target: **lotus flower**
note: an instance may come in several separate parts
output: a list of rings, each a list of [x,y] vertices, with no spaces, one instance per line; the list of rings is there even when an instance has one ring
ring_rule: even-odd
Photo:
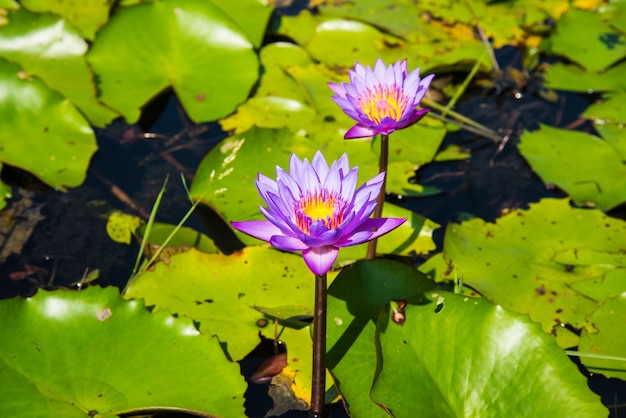
[[[301,160],[292,154],[288,173],[280,167],[276,168],[276,181],[259,173],[255,183],[260,194],[268,207],[260,207],[261,212],[268,220],[256,220],[230,223],[237,229],[249,235],[268,242],[276,248],[286,251],[301,251],[306,264],[315,275],[325,274],[337,259],[339,248],[359,244],[376,238],[394,229],[406,221],[406,218],[369,218],[376,206],[376,199],[383,183],[385,173],[379,174],[356,190],[358,167],[350,169],[346,153],[329,166],[319,150],[310,163],[307,159]]]
[[[365,67],[357,62],[354,70],[349,71],[350,83],[343,83],[339,84],[329,83],[329,86],[336,95],[331,97],[343,110],[346,114],[358,122],[345,134],[344,139],[370,137],[379,134],[389,134],[395,131],[412,125],[418,121],[427,113],[428,109],[417,109],[430,85],[434,75],[420,79],[419,68],[409,74],[407,70],[407,61],[403,60],[387,67],[379,57],[373,68]]]

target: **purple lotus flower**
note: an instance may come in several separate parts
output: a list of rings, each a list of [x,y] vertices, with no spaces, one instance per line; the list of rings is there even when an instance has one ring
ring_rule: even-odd
[[[289,173],[277,166],[276,170],[277,182],[259,173],[255,182],[260,195],[268,206],[259,208],[267,220],[259,220],[239,222],[230,222],[234,227],[244,233],[268,242],[273,246],[283,251],[301,251],[306,264],[314,274],[319,275],[326,273],[337,259],[339,248],[360,244],[378,237],[394,229],[406,221],[406,218],[369,218],[376,206],[376,200],[382,185],[385,173],[379,174],[356,189],[358,167],[350,169],[346,153],[329,167],[321,152],[317,151],[311,163],[306,158],[302,161],[292,154]]]
[[[343,83],[339,84],[329,83],[329,86],[336,95],[331,97],[343,110],[346,114],[358,122],[345,134],[344,139],[370,137],[379,134],[389,134],[395,131],[412,125],[421,119],[427,113],[428,109],[416,110],[429,87],[434,75],[420,79],[419,68],[408,74],[406,60],[400,61],[387,67],[380,58],[376,62],[374,68],[366,67],[357,62],[354,70],[349,71],[350,83]]]

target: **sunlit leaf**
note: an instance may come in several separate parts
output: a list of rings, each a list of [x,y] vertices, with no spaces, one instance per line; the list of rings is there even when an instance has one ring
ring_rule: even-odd
[[[448,226],[444,243],[444,254],[451,266],[439,277],[450,280],[455,271],[465,284],[478,291],[492,301],[516,312],[529,313],[532,319],[540,322],[547,333],[562,322],[580,329],[587,324],[587,316],[596,309],[602,301],[594,298],[612,295],[616,290],[610,275],[617,274],[625,267],[626,259],[622,254],[626,244],[626,222],[608,217],[599,210],[571,208],[567,199],[544,199],[527,210],[516,210],[491,223],[476,219]],[[586,287],[582,286],[587,280],[595,280],[597,284]],[[586,294],[585,288],[594,289]]]
[[[386,417],[389,416],[368,397],[376,370],[375,325],[380,311],[389,305],[390,301],[418,297],[422,291],[432,288],[435,284],[418,271],[404,264],[388,260],[377,259],[361,261],[344,269],[337,277],[330,287],[328,293],[327,366],[333,375],[336,383],[344,398],[351,416],[358,417]]]
[[[49,89],[41,80],[29,76],[18,66],[0,59],[0,116],[2,120],[12,122],[5,124],[0,132],[0,161],[29,171],[54,188],[61,189],[80,185],[84,180],[90,159],[97,147],[93,132],[88,123],[69,101]]]
[[[89,40],[93,40],[96,31],[100,28],[107,22],[109,15],[109,10],[115,0],[59,0],[55,1],[43,0],[21,0],[22,6],[34,12],[47,12],[59,15],[79,29],[82,35]]]
[[[219,8],[239,26],[256,48],[260,47],[266,32],[268,21],[273,9],[270,2],[266,0],[240,0],[234,1],[208,0],[214,5]]]
[[[163,90],[171,86],[191,119],[198,122],[218,119],[232,112],[236,105],[244,101],[258,77],[259,67],[253,44],[236,24],[218,8],[205,0],[165,0],[121,8],[98,34],[87,58],[98,76],[101,100],[121,113],[131,123],[137,121],[142,106]]]
[[[182,408],[222,416],[242,416],[245,386],[237,364],[227,360],[216,339],[198,333],[189,319],[175,319],[166,311],[150,314],[139,301],[124,301],[116,288],[91,287],[83,291],[39,291],[34,297],[26,299],[17,298],[0,301],[0,314],[4,320],[0,331],[0,380],[2,396],[0,415],[7,417],[103,417],[139,408],[156,407]]]
[[[626,90],[626,80],[622,75],[626,69],[626,62],[607,69],[607,71],[598,73],[588,72],[578,66],[571,64],[556,63],[550,66],[545,77],[546,86],[556,89],[570,91],[577,91],[587,93]]]
[[[551,52],[565,56],[592,72],[596,72],[607,68],[612,64],[626,57],[626,39],[625,35],[612,27],[609,19],[600,12],[581,11],[573,8],[559,20],[556,31],[551,37]],[[581,28],[584,28],[584,33],[581,33]]]
[[[519,148],[522,154],[545,183],[551,183],[562,189],[572,197],[580,205],[593,205],[605,210],[611,209],[626,200],[626,190],[618,179],[626,178],[626,168],[620,156],[611,145],[599,138],[583,132],[565,130],[543,125],[540,130],[524,133],[521,138]]]
[[[200,329],[210,335],[216,335],[230,357],[235,360],[240,360],[260,342],[259,333],[272,340],[274,336],[274,328],[271,323],[260,327],[259,320],[266,316],[254,307],[258,306],[268,310],[279,309],[287,304],[303,307],[312,312],[314,301],[314,276],[299,256],[264,247],[248,247],[241,252],[228,256],[220,254],[205,254],[194,249],[171,257],[168,263],[158,263],[153,270],[144,273],[132,283],[125,294],[126,298],[144,298],[147,305],[155,305],[157,309],[165,309],[200,322]],[[284,341],[289,351],[289,368],[298,372],[294,384],[309,394],[311,374],[311,337],[308,328],[294,330],[281,327],[279,338]]]
[[[583,329],[578,350],[582,353],[581,361],[592,373],[600,373],[608,377],[614,377],[625,380],[626,374],[626,335],[624,331],[624,319],[626,315],[626,295],[622,293],[618,298],[608,300],[588,318],[595,329]],[[619,357],[623,360],[594,357],[594,355]],[[583,355],[590,352],[589,356]]]
[[[520,416],[545,416],[569,418],[573,416],[606,417],[608,412],[600,401],[600,397],[589,389],[585,377],[578,373],[577,368],[554,342],[551,336],[544,334],[538,325],[526,317],[506,310],[483,299],[474,299],[445,292],[429,292],[430,303],[407,306],[405,312],[407,320],[402,327],[390,321],[389,313],[382,313],[378,325],[378,362],[382,365],[372,388],[372,399],[386,408],[397,418],[427,415],[443,417],[476,416],[487,417]]]
[[[75,29],[64,20],[49,14],[35,14],[23,8],[8,15],[9,23],[0,28],[0,56],[20,64],[27,74],[40,77],[47,85],[72,101],[95,126],[105,126],[118,115],[102,105],[96,100],[96,87],[84,56],[88,47],[86,42]]]
[[[134,233],[143,221],[138,217],[124,213],[120,211],[115,211],[108,217],[106,227],[107,234],[113,241],[125,244],[130,244]]]

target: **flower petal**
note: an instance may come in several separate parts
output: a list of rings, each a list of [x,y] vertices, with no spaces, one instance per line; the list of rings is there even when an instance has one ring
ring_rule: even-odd
[[[371,218],[364,221],[361,225],[339,240],[334,244],[339,247],[352,246],[377,238],[387,233],[396,228],[406,221],[408,218]]]
[[[378,134],[376,130],[360,124],[356,124],[349,130],[348,130],[344,136],[344,139],[352,139],[359,138],[372,137]]]
[[[321,275],[328,272],[337,258],[338,254],[338,248],[330,245],[320,247],[316,247],[303,250],[302,254],[306,264],[313,273],[317,275]]]
[[[285,251],[300,251],[304,250],[309,247],[299,239],[295,237],[288,236],[282,235],[273,235],[269,241],[271,245],[278,249]]]
[[[280,229],[269,221],[265,220],[251,220],[253,221],[231,222],[231,225],[238,230],[249,235],[262,240],[269,242],[272,236],[279,235],[283,235]]]

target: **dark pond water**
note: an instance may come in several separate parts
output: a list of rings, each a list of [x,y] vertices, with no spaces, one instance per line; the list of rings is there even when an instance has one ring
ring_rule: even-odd
[[[144,217],[149,212],[165,178],[169,175],[168,187],[158,214],[159,222],[177,223],[190,207],[179,176],[181,171],[189,181],[202,158],[225,135],[216,124],[194,125],[188,121],[173,95],[166,93],[146,109],[140,124],[131,127],[119,121],[98,133],[99,151],[94,158],[85,184],[64,194],[51,191],[26,174],[13,169],[3,170],[3,178],[17,185],[8,206],[38,207],[41,220],[28,214],[16,214],[35,223],[25,236],[22,251],[8,257],[0,267],[0,297],[30,296],[40,288],[70,287],[89,271],[99,269],[98,285],[122,287],[130,275],[138,249],[137,243],[126,246],[111,241],[105,231],[107,214],[116,209]],[[471,158],[463,161],[428,164],[417,171],[416,178],[422,185],[437,186],[443,193],[427,198],[408,198],[393,196],[388,198],[443,225],[434,235],[440,249],[446,223],[457,221],[469,215],[493,221],[505,210],[521,208],[544,197],[563,197],[562,191],[545,187],[515,148],[523,129],[536,129],[541,122],[555,126],[576,126],[579,122],[577,117],[588,104],[590,98],[571,93],[559,93],[556,102],[545,101],[540,79],[531,77],[520,83],[504,76],[495,86],[475,90],[457,106],[457,111],[505,135],[508,140],[499,143],[462,131],[446,135],[444,146],[455,143],[471,150]],[[601,395],[613,417],[626,416],[626,382],[590,375],[589,382],[592,389]],[[250,417],[262,417],[273,407],[265,386],[255,385],[248,390],[246,406]],[[219,226],[195,216],[186,224],[222,240],[227,251],[237,246]],[[522,55],[511,47],[498,51],[498,61],[519,68]],[[259,357],[252,357],[241,364],[245,375],[249,375],[270,351],[259,350]],[[280,417],[304,417],[307,413],[291,410]],[[334,417],[346,416],[339,406],[332,411]],[[612,215],[624,217],[624,213],[617,210]],[[584,123],[578,129],[593,129]]]

